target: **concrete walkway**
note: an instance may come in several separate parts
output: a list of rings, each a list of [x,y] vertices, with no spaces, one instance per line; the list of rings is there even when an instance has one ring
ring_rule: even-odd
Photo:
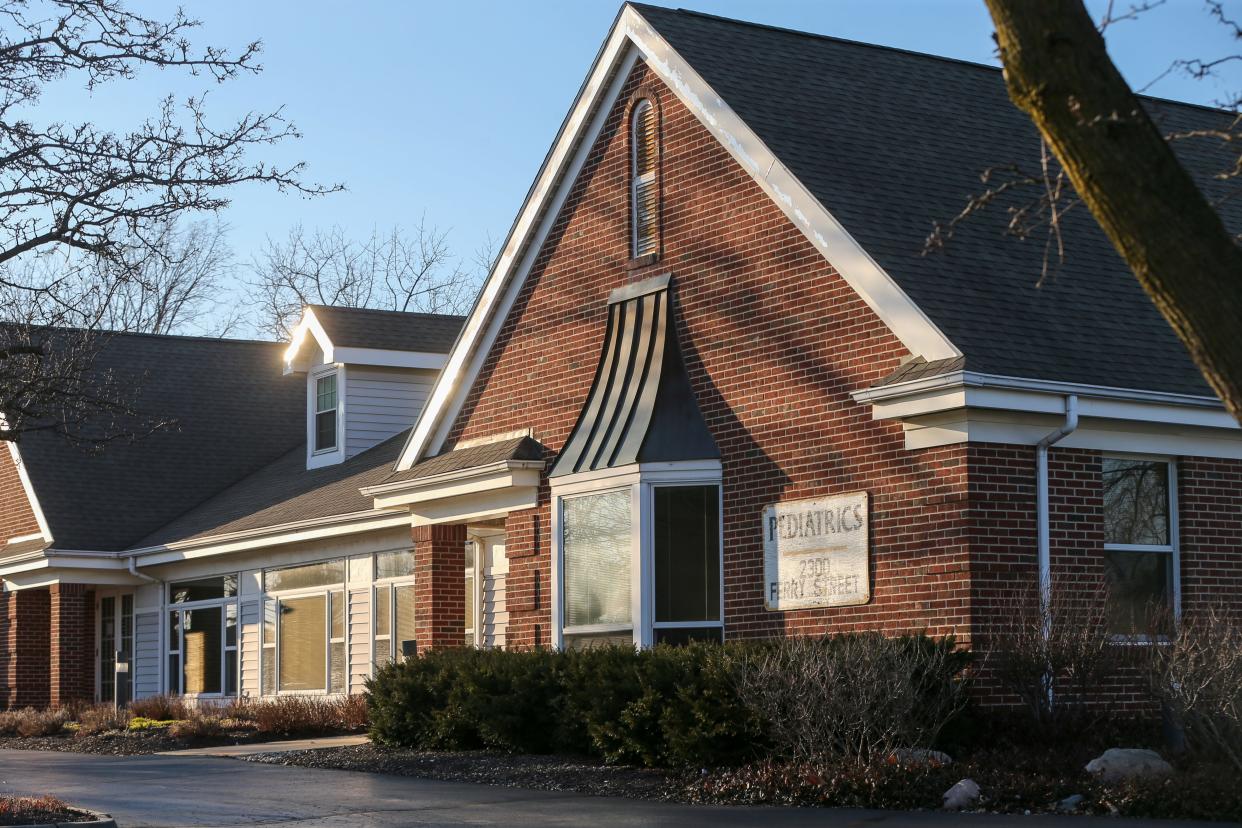
[[[162,752],[157,755],[172,756],[201,756],[233,758],[263,753],[278,753],[358,745],[367,743],[370,739],[365,735],[345,735],[340,736],[219,746]]]
[[[28,795],[50,793],[77,805],[112,814],[120,827],[286,825],[304,828],[452,825],[543,826],[590,826],[594,828],[637,828],[641,826],[687,826],[691,828],[725,828],[762,824],[767,828],[790,826],[966,826],[970,828],[1007,828],[1011,826],[1072,826],[1076,828],[1172,828],[1197,824],[1069,817],[1014,817],[828,809],[697,807],[633,800],[503,788],[360,773],[258,764],[214,757],[174,755],[120,757],[51,752],[0,750],[0,793]]]

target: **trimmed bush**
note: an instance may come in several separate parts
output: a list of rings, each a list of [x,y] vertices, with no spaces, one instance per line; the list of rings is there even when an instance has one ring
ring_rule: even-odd
[[[826,662],[837,666],[827,672],[847,683],[862,678],[851,658],[866,651],[885,666],[883,677],[899,676],[902,682],[898,702],[888,701],[888,717],[878,725],[892,730],[893,746],[927,746],[962,699],[959,677],[967,658],[955,652],[952,638],[937,643],[922,636],[893,640],[872,636],[849,636],[804,646],[796,639],[760,644],[696,644],[636,651],[629,647],[599,647],[576,651],[439,650],[379,669],[367,688],[372,737],[379,743],[412,748],[458,750],[484,748],[513,752],[586,754],[612,762],[658,767],[706,767],[736,764],[762,756],[774,745],[794,755],[784,735],[791,731],[790,715],[801,717],[801,726],[814,730],[829,713],[818,707],[789,708],[788,692],[756,692],[761,683],[771,685],[777,665],[806,679],[826,674],[818,667]],[[816,749],[814,755],[857,755],[839,739]],[[894,693],[872,681],[865,692],[891,697]]]

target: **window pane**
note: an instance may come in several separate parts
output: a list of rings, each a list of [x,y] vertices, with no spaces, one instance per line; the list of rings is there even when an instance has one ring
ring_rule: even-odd
[[[222,693],[222,607],[210,607],[202,609],[184,611],[183,631],[184,649],[184,694]]]
[[[275,647],[264,647],[261,651],[261,694],[269,695],[275,693]]]
[[[471,541],[467,541],[465,545],[465,567],[469,569],[474,567],[477,548],[476,542]]]
[[[279,649],[279,690],[326,690],[326,595],[281,600],[280,606]]]
[[[331,638],[336,639],[343,639],[345,636],[345,603],[343,591],[338,590],[330,593],[331,597],[332,625],[331,634]]]
[[[270,645],[275,643],[275,629],[277,609],[277,601],[268,599],[263,602],[264,610],[263,630],[262,641],[264,645]]]
[[[235,596],[237,592],[237,575],[232,575],[204,578],[171,583],[169,589],[171,603],[181,603],[190,601],[209,600]]]
[[[394,587],[394,595],[396,616],[395,621],[395,631],[394,652],[399,657],[408,652],[415,641],[415,588],[411,585]]]
[[[180,684],[181,675],[180,664],[180,657],[178,653],[173,653],[168,656],[168,679],[169,683],[168,692],[173,695],[178,695],[181,693]]]
[[[316,412],[323,412],[337,407],[337,378],[335,374],[330,374],[317,379]]]
[[[399,550],[377,553],[375,560],[375,579],[413,576],[414,572],[414,555],[413,550]]]
[[[376,588],[374,613],[375,619],[375,634],[386,636],[390,634],[390,586],[381,586]]]
[[[336,433],[337,429],[336,410],[315,414],[315,421],[316,428],[315,445],[315,451],[336,448]]]
[[[631,526],[630,496],[627,490],[567,499],[563,500],[563,530],[565,627],[599,624],[628,624],[631,620],[630,596]]]
[[[115,680],[116,637],[115,618],[115,597],[107,597],[100,600],[100,620],[101,644],[99,649],[100,659],[100,700],[109,703],[114,698]]]
[[[330,561],[288,568],[265,571],[264,581],[265,591],[270,592],[324,586],[342,585],[345,580],[345,559],[336,559]]]
[[[169,625],[168,648],[171,652],[180,650],[180,628],[181,612],[177,611],[169,612]]]
[[[237,651],[231,650],[226,652],[225,661],[225,687],[224,691],[226,695],[233,696],[237,695],[237,670],[238,666],[237,655]]]
[[[1170,554],[1158,552],[1125,552],[1105,551],[1104,556],[1106,580],[1109,589],[1110,611],[1110,632],[1128,635],[1142,635],[1155,632],[1168,605]]]
[[[225,647],[237,647],[237,608],[236,604],[230,604],[225,606]]]
[[[343,693],[347,692],[346,681],[346,667],[345,646],[344,642],[330,643],[330,656],[331,680],[330,691],[334,693]]]
[[[632,632],[628,631],[593,634],[564,634],[564,647],[571,650],[580,649],[589,649],[595,647],[616,646],[633,647]]]
[[[715,486],[690,486],[686,487],[655,487],[654,492],[655,621],[691,621],[720,620],[719,489]]]
[[[1105,518],[1105,542],[1115,544],[1169,545],[1169,520],[1168,463],[1110,458],[1103,459],[1103,475]]]
[[[475,606],[475,591],[474,578],[473,573],[465,576],[465,610],[464,627],[467,632],[472,633],[474,628]],[[472,640],[472,636],[468,637]]]
[[[374,653],[373,660],[376,665],[383,665],[391,660],[390,642],[386,639],[382,640],[378,639],[374,641]]]

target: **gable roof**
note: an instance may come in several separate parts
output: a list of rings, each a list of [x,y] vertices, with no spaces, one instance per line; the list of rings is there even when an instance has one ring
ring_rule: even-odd
[[[622,9],[551,148],[402,455],[399,470],[439,450],[543,238],[619,90],[620,81],[640,58],[657,73],[909,349],[929,363],[960,359],[974,372],[1214,398],[1186,352],[1084,208],[1063,217],[1066,265],[1042,283],[1043,242],[1004,237],[1005,204],[965,222],[944,252],[923,256],[924,242],[935,222],[951,219],[980,188],[979,175],[992,166],[1039,161],[1039,137],[1024,115],[1010,103],[998,68],[671,9],[628,3]],[[1210,178],[1230,160],[1207,140],[1179,141],[1176,151],[1211,197],[1224,186]],[[1190,105],[1150,100],[1153,112],[1166,129],[1227,125],[1232,116]],[[1242,231],[1242,199],[1222,206],[1227,227]]]
[[[23,464],[46,518],[55,548],[107,551],[121,550],[304,441],[305,381],[300,377],[282,377],[280,343],[139,334],[108,334],[94,363],[137,388],[134,406],[146,414],[174,420],[176,425],[129,443],[117,440],[98,454],[89,454],[50,432],[29,432],[19,442]]]
[[[963,223],[944,251],[923,256],[924,242],[935,221],[950,220],[981,187],[978,176],[988,168],[1012,164],[1038,171],[1040,138],[1028,118],[1009,101],[999,68],[676,10],[638,5],[639,12],[708,83],[966,356],[966,368],[983,373],[1206,396],[1213,395],[1186,351],[1085,208],[1070,211],[1062,220],[1066,262],[1040,284],[1045,250],[1042,237],[1021,241],[1004,235],[1005,201]],[[1232,164],[1227,147],[1212,139],[1185,139],[1174,143],[1176,153],[1210,198],[1222,200],[1230,183],[1212,177]],[[1165,131],[1228,127],[1235,116],[1203,107],[1148,99],[1151,115]],[[1232,198],[1219,207],[1228,228],[1242,233],[1242,200]]]
[[[513,460],[534,461],[543,459],[545,448],[530,436],[518,436],[507,439],[457,449],[426,459],[407,470],[389,473],[381,483],[401,483],[482,467]]]
[[[334,346],[344,348],[363,348],[438,353],[448,353],[456,339],[465,317],[452,315],[316,305],[308,305]]]
[[[134,544],[134,548],[145,548],[233,533],[269,528],[301,521],[373,511],[373,500],[360,494],[360,488],[381,482],[392,473],[392,466],[409,432],[403,432],[338,464],[312,469],[306,469],[304,441],[296,448],[178,517]]]

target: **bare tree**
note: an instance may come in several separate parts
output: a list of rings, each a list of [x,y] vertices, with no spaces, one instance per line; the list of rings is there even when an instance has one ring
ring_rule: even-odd
[[[421,221],[411,234],[396,227],[384,234],[374,231],[366,240],[354,241],[339,227],[308,232],[301,225],[292,229],[284,243],[269,239],[263,253],[254,261],[251,289],[261,317],[257,322],[261,330],[286,339],[307,304],[458,314],[468,308],[478,286],[478,274],[454,259],[447,243],[447,234]],[[492,257],[482,251],[475,257],[478,265]]]
[[[1242,95],[1231,93],[1216,127],[1165,135],[1109,58],[1101,30],[1122,20],[1133,19],[1162,1],[1151,0],[1115,14],[1111,3],[1099,25],[1091,19],[1081,0],[985,0],[994,23],[1010,98],[1037,126],[1047,147],[1039,169],[1002,166],[983,174],[987,191],[971,200],[961,215],[932,235],[933,244],[943,239],[962,218],[987,206],[1011,190],[1034,186],[1037,197],[1011,210],[1010,232],[1027,236],[1035,227],[1047,227],[1049,249],[1062,256],[1059,222],[1066,211],[1081,205],[1089,210],[1156,306],[1186,346],[1193,360],[1234,417],[1242,421],[1242,340],[1236,336],[1237,321],[1242,317],[1242,250],[1217,211],[1174,154],[1169,141],[1194,139],[1219,142],[1231,160],[1216,175],[1226,181],[1242,175],[1242,123],[1237,114]],[[1242,54],[1178,60],[1166,70],[1203,78],[1242,61]],[[1242,26],[1227,15],[1220,0],[1207,0],[1206,9],[1237,41],[1242,39]]]
[[[0,0],[0,285],[7,295],[0,352],[0,407],[6,421],[0,439],[17,440],[24,431],[54,429],[73,439],[99,445],[117,437],[139,415],[126,407],[124,385],[93,369],[92,356],[105,339],[94,331],[118,320],[165,330],[193,314],[192,305],[171,295],[154,303],[163,307],[153,314],[126,309],[126,298],[160,286],[150,280],[149,264],[167,251],[168,234],[178,215],[224,208],[231,186],[255,182],[310,196],[337,189],[303,183],[301,163],[278,167],[250,159],[253,152],[297,136],[296,128],[278,111],[248,113],[233,122],[215,123],[207,117],[204,95],[189,96],[182,104],[168,96],[152,116],[123,133],[103,130],[88,122],[34,121],[43,91],[52,84],[79,81],[87,88],[132,78],[143,68],[177,69],[218,82],[259,71],[257,40],[235,53],[211,45],[197,50],[188,38],[199,23],[178,11],[163,21],[132,12],[119,0]],[[77,325],[77,332],[48,332],[47,326]],[[158,425],[157,416],[137,419]]]

